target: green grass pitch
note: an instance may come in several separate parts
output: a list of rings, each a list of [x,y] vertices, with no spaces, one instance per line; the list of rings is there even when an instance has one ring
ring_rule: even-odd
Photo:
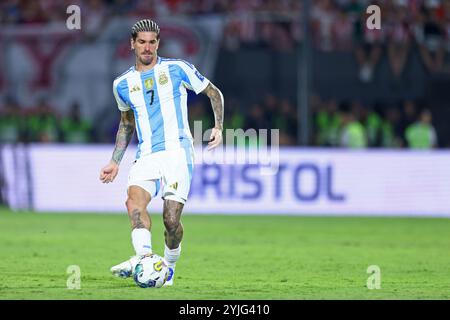
[[[3,208],[0,212],[0,299],[232,299],[450,299],[450,219],[431,218],[330,217],[187,215],[183,217],[185,232],[181,258],[178,263],[174,286],[157,289],[140,289],[131,279],[116,279],[108,272],[111,266],[128,258],[133,254],[128,217],[124,214],[65,214],[13,213]],[[160,214],[153,214],[153,248],[156,253],[163,254],[163,226]],[[81,290],[69,290],[66,285],[69,276],[66,272],[69,265],[78,265],[81,271]],[[380,266],[381,273],[381,288],[369,290],[366,283],[370,275],[366,269],[372,265]]]

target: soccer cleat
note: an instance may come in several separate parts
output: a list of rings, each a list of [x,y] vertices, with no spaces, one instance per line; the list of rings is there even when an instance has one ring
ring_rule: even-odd
[[[169,274],[167,279],[163,286],[172,286],[173,284],[174,274],[175,270],[175,266],[169,266]]]
[[[128,260],[117,265],[112,267],[110,270],[115,277],[126,278],[132,276],[134,268],[137,264],[138,262],[141,258],[141,256],[133,256]]]

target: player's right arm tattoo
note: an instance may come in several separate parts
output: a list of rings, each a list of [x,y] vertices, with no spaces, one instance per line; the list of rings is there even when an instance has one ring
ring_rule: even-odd
[[[112,159],[115,163],[120,164],[125,152],[128,145],[134,133],[135,127],[135,122],[133,110],[129,110],[125,112],[121,112],[121,118],[119,126],[116,137],[116,141],[115,148],[113,154]]]
[[[210,98],[212,107],[215,117],[215,128],[222,130],[223,128],[223,123],[224,103],[224,99],[222,94],[220,90],[215,86],[211,83],[209,83],[205,90],[202,92],[205,94]]]

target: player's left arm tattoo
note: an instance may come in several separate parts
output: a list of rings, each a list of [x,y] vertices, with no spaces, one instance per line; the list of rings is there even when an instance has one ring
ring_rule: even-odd
[[[133,110],[129,110],[125,112],[121,112],[121,118],[119,126],[116,137],[116,141],[115,148],[113,152],[112,160],[117,164],[120,164],[129,143],[130,142],[135,130],[135,120]]]
[[[216,86],[211,83],[210,82],[203,92],[205,94],[210,98],[212,107],[214,113],[215,119],[215,128],[220,129],[218,130],[223,130],[223,122],[224,104],[224,100],[223,96],[221,92]]]

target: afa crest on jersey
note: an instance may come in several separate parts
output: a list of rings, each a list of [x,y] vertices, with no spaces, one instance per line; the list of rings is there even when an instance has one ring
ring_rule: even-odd
[[[163,72],[162,71],[159,75],[159,84],[162,85],[166,84],[168,82],[168,78],[166,74]]]

